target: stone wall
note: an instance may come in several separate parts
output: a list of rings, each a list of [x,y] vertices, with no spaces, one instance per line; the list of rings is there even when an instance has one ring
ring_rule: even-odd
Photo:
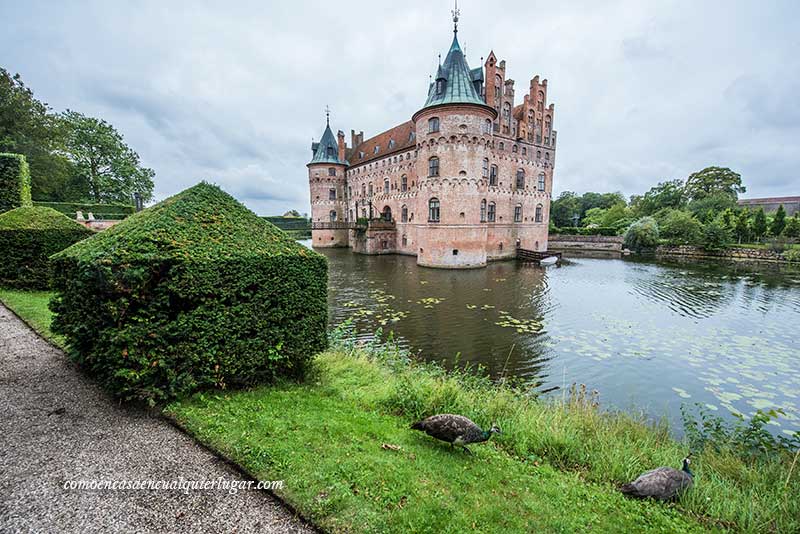
[[[624,239],[622,236],[594,236],[572,235],[551,235],[549,238],[549,248],[554,250],[573,251],[579,251],[583,250],[590,251],[604,251],[621,252]]]
[[[714,251],[709,251],[699,247],[685,245],[683,246],[660,246],[656,248],[656,256],[675,256],[718,259],[741,261],[789,262],[789,260],[781,253],[774,251],[768,250],[741,248],[732,248]]]

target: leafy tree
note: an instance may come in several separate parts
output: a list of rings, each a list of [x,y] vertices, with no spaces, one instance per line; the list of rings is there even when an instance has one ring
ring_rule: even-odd
[[[572,218],[574,214],[582,215],[581,208],[581,200],[574,192],[568,191],[564,191],[551,203],[551,218],[558,227],[568,227],[573,226],[573,220]]]
[[[659,232],[661,237],[667,239],[673,244],[684,244],[695,245],[701,243],[703,239],[704,231],[702,224],[688,212],[680,210],[671,210],[664,220],[659,226]]]
[[[771,233],[775,236],[781,235],[786,225],[786,212],[783,205],[781,204],[778,209],[772,221],[771,228],[770,227]]]
[[[750,213],[747,208],[740,210],[736,217],[734,225],[734,233],[740,243],[749,239],[750,231]]]
[[[88,187],[89,193],[94,201],[130,202],[135,192],[139,192],[144,201],[152,200],[154,170],[141,166],[138,154],[125,144],[123,138],[112,125],[103,120],[89,117],[74,111],[68,110],[61,115],[66,132],[64,153],[73,163]]]
[[[0,67],[0,152],[10,152],[24,154],[29,165],[33,198],[39,200],[64,201],[73,193],[74,185],[71,180],[75,173],[69,161],[56,151],[62,146],[63,135],[58,118],[51,110],[48,105],[35,98],[33,92],[24,83],[19,74],[13,75]]]
[[[712,220],[719,214],[729,209],[734,210],[736,207],[736,199],[725,193],[716,193],[691,201],[688,205],[688,210],[694,214],[701,222],[708,222]]]
[[[692,174],[687,179],[684,191],[687,199],[698,200],[711,196],[718,195],[725,195],[729,196],[734,200],[738,199],[738,194],[746,192],[746,188],[742,184],[741,175],[728,168],[716,167],[708,167]]]
[[[800,238],[800,212],[796,212],[793,217],[789,218],[785,227],[783,231],[783,236],[790,238]]]
[[[708,250],[715,250],[724,248],[730,244],[731,237],[729,229],[725,225],[720,216],[705,225],[703,239],[703,247]]]
[[[757,239],[761,239],[766,235],[767,231],[767,223],[766,216],[764,210],[760,207],[755,213],[752,226],[753,233]]]
[[[608,209],[617,204],[627,204],[624,195],[618,192],[612,193],[607,193],[585,192],[580,198],[581,210],[580,214],[582,218],[588,210],[595,208]]]
[[[626,232],[624,238],[624,244],[626,248],[636,251],[640,251],[644,249],[653,248],[657,246],[659,238],[659,229],[656,220],[651,217],[645,217],[633,223]]]
[[[651,215],[660,210],[666,208],[670,208],[679,209],[685,205],[684,186],[683,180],[678,179],[669,181],[661,182],[656,186],[647,191],[643,196],[632,198],[633,210],[639,215]]]

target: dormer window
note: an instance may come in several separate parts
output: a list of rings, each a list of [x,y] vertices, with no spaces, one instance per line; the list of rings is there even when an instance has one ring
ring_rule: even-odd
[[[374,155],[375,154],[378,154],[380,149],[380,146],[378,145],[376,145],[373,150]]]
[[[333,147],[329,146],[327,148],[327,156],[330,157],[334,157],[335,154],[334,149]]]
[[[438,79],[436,82],[436,94],[439,95],[443,94],[445,89],[446,80],[442,79]]]
[[[390,150],[395,146],[395,142],[394,139],[390,139],[389,144],[388,142],[388,147]]]

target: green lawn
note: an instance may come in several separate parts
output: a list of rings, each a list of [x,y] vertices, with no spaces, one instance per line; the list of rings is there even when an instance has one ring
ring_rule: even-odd
[[[47,306],[52,295],[49,291],[25,291],[13,289],[0,288],[0,300],[20,317],[34,330],[45,338],[57,345],[63,347],[63,338],[54,334],[50,331],[50,325],[52,314]]]

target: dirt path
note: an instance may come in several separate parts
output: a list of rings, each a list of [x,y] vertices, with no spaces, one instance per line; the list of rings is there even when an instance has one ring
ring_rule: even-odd
[[[134,409],[121,408],[74,368],[63,353],[40,338],[0,303],[0,532],[189,532],[315,532],[264,491],[244,490],[232,495],[225,489],[191,490],[186,494],[179,490],[114,490],[64,489],[65,482],[76,480],[215,480],[240,481],[241,475],[163,420]]]

